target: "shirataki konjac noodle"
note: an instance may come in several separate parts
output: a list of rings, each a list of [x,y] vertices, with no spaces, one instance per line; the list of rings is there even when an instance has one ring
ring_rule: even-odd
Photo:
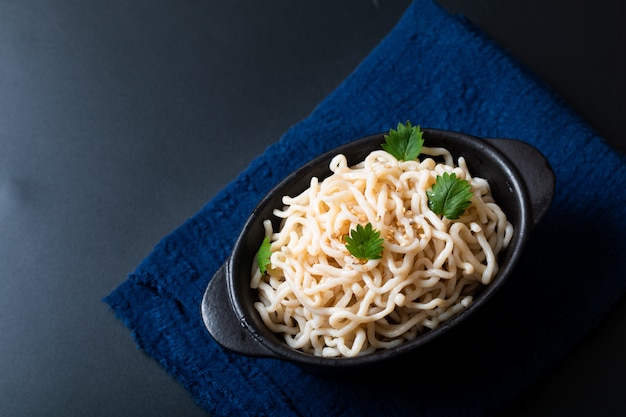
[[[258,290],[259,301],[254,304],[266,326],[274,332],[283,335],[288,346],[317,356],[330,357],[351,357],[397,346],[434,328],[469,305],[479,287],[490,283],[498,271],[497,256],[509,243],[514,231],[505,214],[493,199],[487,180],[471,176],[464,159],[460,157],[456,166],[449,150],[423,147],[419,159],[404,161],[383,150],[372,151],[361,163],[350,167],[345,156],[338,153],[330,162],[331,175],[322,181],[312,177],[309,188],[296,197],[283,197],[284,208],[273,213],[281,219],[280,230],[274,231],[270,220],[264,221],[265,235],[269,237],[271,253],[267,270],[263,275],[256,260],[252,268],[251,287]],[[471,204],[458,219],[451,220],[429,209],[427,192],[445,171],[471,184]],[[384,240],[380,259],[358,259],[347,250],[345,237],[358,225],[371,224]]]

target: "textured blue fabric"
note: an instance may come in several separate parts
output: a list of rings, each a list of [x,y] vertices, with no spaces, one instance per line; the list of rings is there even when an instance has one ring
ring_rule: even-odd
[[[625,161],[545,85],[459,17],[451,15],[431,0],[415,0],[395,27],[343,83],[305,119],[293,127],[194,216],[162,240],[129,278],[104,299],[131,330],[139,347],[144,350],[185,386],[201,406],[215,416],[478,416],[495,414],[552,366],[603,317],[609,308],[626,290],[626,279],[620,256],[626,251]],[[336,379],[308,374],[296,366],[269,359],[251,359],[224,351],[207,335],[198,310],[207,282],[228,255],[244,221],[260,198],[289,172],[313,156],[352,139],[388,129],[405,120],[427,127],[454,130],[485,137],[508,137],[524,140],[538,148],[548,159],[557,176],[557,191],[550,211],[535,230],[510,284],[480,314],[437,351],[426,351],[416,356],[404,375],[379,381],[373,377]]]

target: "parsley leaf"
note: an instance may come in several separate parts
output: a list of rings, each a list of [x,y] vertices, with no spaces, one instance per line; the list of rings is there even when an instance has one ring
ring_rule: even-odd
[[[367,223],[365,227],[357,224],[356,229],[351,230],[350,236],[345,236],[347,250],[355,257],[363,260],[368,259],[378,259],[382,258],[383,243],[384,239],[380,238],[380,232],[374,229],[370,223]]]
[[[263,241],[257,253],[257,261],[261,274],[265,274],[269,265],[270,265],[271,245],[268,237],[266,236]]]
[[[466,180],[461,179],[456,177],[454,173],[450,174],[446,172],[441,176],[437,176],[436,182],[429,191],[426,192],[428,197],[428,205],[430,209],[438,215],[442,215],[451,220],[458,219],[471,204],[470,200],[473,195],[470,183]]]
[[[384,136],[385,140],[385,143],[381,145],[384,150],[392,155],[398,160],[408,161],[416,159],[419,154],[420,154],[424,141],[422,137],[424,133],[420,130],[420,126],[412,126],[408,120],[406,124],[398,123],[397,130],[390,129],[389,134]]]

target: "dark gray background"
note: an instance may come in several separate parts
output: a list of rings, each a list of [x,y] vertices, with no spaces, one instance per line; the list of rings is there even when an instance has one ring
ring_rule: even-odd
[[[303,118],[342,81],[394,25],[410,1],[406,0],[221,0],[185,1],[1,0],[0,9],[0,416],[205,416],[187,392],[153,360],[137,350],[127,330],[100,299],[124,281],[159,240],[191,216],[289,128]],[[618,0],[507,0],[440,0],[451,11],[461,11],[551,85],[616,148],[625,151],[626,41],[626,6]],[[547,375],[505,411],[504,416],[625,415],[626,360],[626,301],[612,309],[604,322]]]

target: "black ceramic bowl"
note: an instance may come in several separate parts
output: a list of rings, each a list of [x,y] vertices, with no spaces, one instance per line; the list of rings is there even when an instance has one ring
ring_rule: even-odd
[[[264,197],[247,220],[228,260],[217,272],[209,283],[202,302],[201,311],[206,328],[215,340],[226,349],[246,356],[276,358],[319,370],[331,368],[355,369],[382,363],[417,349],[435,338],[462,325],[465,320],[488,301],[506,282],[519,259],[533,226],[539,221],[551,203],[554,192],[555,179],[554,174],[546,159],[535,148],[521,141],[509,139],[483,139],[455,132],[422,128],[426,147],[445,147],[451,152],[456,163],[459,156],[463,156],[472,175],[485,178],[489,181],[493,196],[515,228],[514,236],[507,249],[499,257],[500,270],[490,285],[482,288],[468,307],[452,318],[420,336],[397,347],[355,357],[324,358],[294,350],[285,343],[282,337],[267,329],[253,305],[257,298],[256,291],[249,288],[253,260],[264,237],[263,220],[273,219],[277,231],[279,221],[272,213],[275,208],[283,208],[281,200],[284,195],[295,196],[308,187],[312,176],[316,176],[321,180],[331,174],[327,166],[334,155],[341,153],[346,156],[350,165],[360,162],[373,150],[380,149],[384,139],[384,133],[369,136],[340,146],[314,159],[287,177]]]

